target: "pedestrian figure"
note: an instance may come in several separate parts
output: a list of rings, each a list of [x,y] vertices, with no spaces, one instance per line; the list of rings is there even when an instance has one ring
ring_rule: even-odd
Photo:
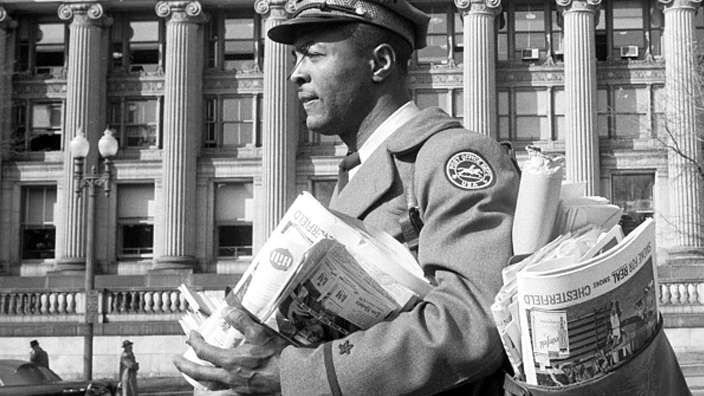
[[[126,340],[122,343],[123,351],[120,361],[120,377],[122,388],[122,396],[138,396],[137,377],[137,372],[139,369],[139,363],[137,363],[133,352],[132,341]]]
[[[38,341],[36,339],[29,342],[32,349],[30,353],[30,362],[31,362],[43,367],[49,368],[49,362],[48,353],[41,348]]]

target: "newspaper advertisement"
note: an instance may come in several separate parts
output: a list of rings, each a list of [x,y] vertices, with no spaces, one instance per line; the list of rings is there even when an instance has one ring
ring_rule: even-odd
[[[520,346],[526,381],[530,385],[561,386],[578,383],[605,375],[620,366],[631,355],[636,353],[654,336],[657,325],[657,282],[654,258],[655,228],[652,219],[648,219],[623,239],[610,232],[596,244],[586,249],[591,258],[581,260],[582,255],[575,255],[570,265],[570,258],[561,257],[554,260],[545,260],[525,268],[516,274],[517,299],[521,332]]]

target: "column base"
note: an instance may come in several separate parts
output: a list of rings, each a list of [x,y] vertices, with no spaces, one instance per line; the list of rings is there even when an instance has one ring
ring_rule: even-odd
[[[149,271],[150,274],[155,272],[160,273],[192,273],[197,261],[194,257],[186,256],[163,256],[154,260],[154,266]]]
[[[47,272],[52,273],[58,273],[63,275],[67,275],[79,273],[85,273],[86,269],[86,258],[82,257],[65,257],[57,260],[55,265],[53,269]]]
[[[678,248],[673,248],[668,250],[667,265],[678,266],[704,266],[704,248],[690,247],[682,247]]]

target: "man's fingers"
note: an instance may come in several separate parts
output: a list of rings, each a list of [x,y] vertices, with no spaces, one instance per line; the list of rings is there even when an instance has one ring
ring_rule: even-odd
[[[200,382],[210,390],[226,389],[231,386],[225,383],[226,379],[224,370],[211,366],[206,366],[194,363],[180,355],[173,355],[172,360],[177,369],[188,376]]]
[[[196,331],[192,331],[189,335],[187,342],[191,347],[199,359],[209,362],[218,367],[227,367],[233,364],[232,363],[233,359],[237,357],[233,349],[225,349],[214,346],[206,342],[202,336]]]
[[[222,313],[228,323],[240,332],[245,335],[245,338],[248,343],[258,345],[262,345],[266,343],[271,336],[266,330],[266,328],[256,322],[245,312],[239,309],[233,307],[229,307]]]
[[[209,390],[214,390],[231,389],[240,392],[250,392],[248,381],[254,376],[254,374],[239,367],[233,368],[228,371],[222,368],[198,364],[191,361],[180,355],[173,355],[172,360],[177,369],[193,379],[198,381]]]

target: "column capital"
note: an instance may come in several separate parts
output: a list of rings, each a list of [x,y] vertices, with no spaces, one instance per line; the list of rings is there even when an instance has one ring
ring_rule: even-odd
[[[590,11],[595,13],[598,12],[600,6],[603,0],[556,0],[557,5],[566,9],[578,11]]]
[[[102,5],[98,3],[64,3],[59,6],[58,15],[62,20],[69,20],[73,19],[73,23],[84,24],[90,24],[100,26],[108,26],[112,23],[112,19],[105,14]]]
[[[270,19],[287,20],[295,11],[295,0],[256,0],[254,4],[254,8],[257,13],[265,16],[265,18]]]
[[[203,23],[207,21],[208,17],[202,10],[201,4],[198,0],[191,1],[185,0],[187,1],[161,1],[155,6],[156,14],[160,17],[165,18],[170,17],[170,20],[176,22]]]
[[[12,18],[4,7],[0,6],[0,29],[8,30],[10,29],[14,29],[18,26],[18,22]]]
[[[703,0],[657,0],[660,4],[665,10],[674,9],[690,9],[696,11],[701,4]]]
[[[501,0],[454,0],[455,5],[459,10],[465,14],[472,13],[479,13],[490,14],[494,16],[498,15],[501,11]]]

